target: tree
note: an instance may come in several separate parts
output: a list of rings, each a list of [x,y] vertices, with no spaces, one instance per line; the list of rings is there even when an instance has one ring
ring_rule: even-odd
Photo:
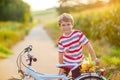
[[[73,8],[77,5],[79,5],[80,1],[78,0],[60,0],[58,1],[60,5],[57,9],[57,10],[59,13],[60,14],[66,12],[67,13],[72,12],[70,11],[75,9]]]
[[[30,9],[29,5],[25,3],[21,0],[0,0],[0,13],[1,11],[0,20],[3,21],[10,21],[8,20],[17,21],[24,22],[28,21],[28,20],[30,17]]]

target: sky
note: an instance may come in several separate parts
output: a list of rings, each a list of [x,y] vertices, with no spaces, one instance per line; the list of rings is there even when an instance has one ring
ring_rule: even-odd
[[[54,7],[57,7],[58,5],[58,0],[23,0],[23,1],[28,3],[31,7],[31,11],[43,10],[46,9]]]
[[[28,3],[31,7],[31,11],[45,10],[46,9],[59,6],[58,1],[59,0],[23,0],[23,1]],[[87,3],[88,0],[80,0],[84,3]],[[103,1],[110,1],[108,0],[100,0]],[[95,1],[97,0],[92,0]]]

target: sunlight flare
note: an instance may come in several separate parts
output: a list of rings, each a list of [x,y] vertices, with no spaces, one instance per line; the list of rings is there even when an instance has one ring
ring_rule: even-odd
[[[25,2],[29,4],[31,8],[32,11],[42,10],[54,7],[57,7],[58,5],[58,1],[56,0],[22,0]]]

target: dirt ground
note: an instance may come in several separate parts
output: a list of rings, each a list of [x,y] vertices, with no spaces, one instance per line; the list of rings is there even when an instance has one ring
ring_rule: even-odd
[[[41,73],[46,73],[50,74],[48,73],[57,74],[58,72],[58,68],[56,68],[56,64],[58,64],[58,62],[57,57],[58,59],[57,48],[56,49],[55,45],[51,39],[44,30],[42,24],[37,24],[29,33],[24,39],[25,40],[23,40],[12,47],[11,49],[14,53],[14,54],[9,56],[8,58],[1,60],[0,61],[0,80],[8,80],[12,75],[16,75],[17,73],[17,69],[16,60],[19,53],[25,48],[29,45],[32,45],[33,46],[33,50],[31,52],[32,55],[37,58],[37,62],[34,63],[33,66],[36,70],[37,71]]]

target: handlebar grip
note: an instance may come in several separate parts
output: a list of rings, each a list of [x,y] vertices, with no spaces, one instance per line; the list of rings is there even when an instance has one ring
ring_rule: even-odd
[[[28,47],[24,49],[26,53],[27,52],[32,50],[32,45],[29,45]]]

